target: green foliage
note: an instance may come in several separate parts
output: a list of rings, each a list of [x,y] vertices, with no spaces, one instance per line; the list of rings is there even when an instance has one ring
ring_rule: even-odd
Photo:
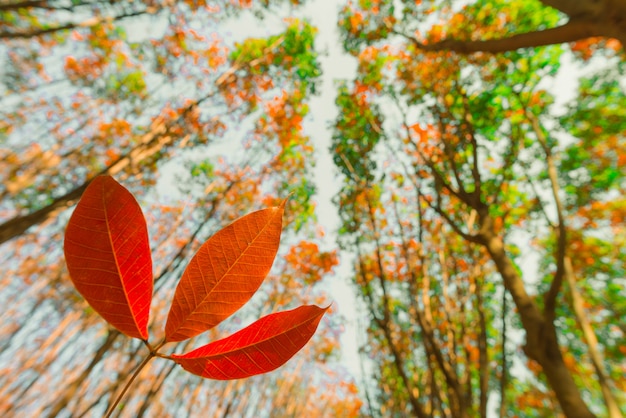
[[[578,206],[586,205],[600,198],[611,190],[616,190],[623,193],[626,188],[626,162],[622,151],[626,145],[626,96],[623,83],[619,81],[623,70],[610,69],[580,80],[578,98],[568,106],[566,114],[559,119],[566,131],[578,139],[566,148],[560,164],[570,201]],[[592,159],[595,164],[587,164]]]
[[[354,182],[363,181],[371,181],[374,177],[374,171],[377,165],[370,154],[375,148],[381,137],[382,116],[377,106],[369,103],[365,92],[360,90],[357,84],[352,92],[346,84],[340,84],[336,103],[339,108],[340,117],[336,121],[331,148],[333,153],[333,160],[347,178],[351,178]]]
[[[204,160],[196,163],[192,163],[190,169],[190,173],[192,177],[196,177],[203,176],[201,177],[211,178],[214,176],[214,172],[215,168],[213,164],[206,160]]]
[[[261,60],[260,65],[255,66],[251,73],[256,74],[267,74],[280,77],[282,71],[292,74],[299,80],[305,94],[315,94],[319,78],[321,74],[321,69],[317,60],[318,54],[315,49],[314,42],[316,29],[304,20],[293,19],[284,33],[266,38],[250,38],[241,43],[237,43],[229,56],[230,61],[241,63],[248,63]],[[274,49],[268,60],[263,59],[267,56],[268,49]]]
[[[340,244],[358,252],[353,280],[373,320],[368,330],[367,354],[374,358],[378,401],[390,416],[411,410],[415,415],[442,416],[458,407],[470,416],[480,415],[478,398],[500,390],[502,375],[507,373],[503,410],[517,415],[550,416],[559,408],[541,367],[521,354],[520,343],[510,336],[527,330],[528,318],[521,319],[519,305],[502,313],[502,294],[511,291],[511,282],[502,287],[502,267],[491,264],[479,232],[490,231],[504,243],[513,270],[541,316],[559,264],[557,205],[563,204],[562,217],[567,234],[565,252],[571,259],[588,315],[607,357],[609,373],[614,376],[623,355],[614,353],[623,338],[616,319],[623,316],[620,292],[607,296],[605,286],[623,276],[624,254],[622,250],[624,173],[624,110],[622,77],[615,70],[601,78],[582,79],[580,97],[568,105],[567,114],[558,116],[553,89],[545,90],[558,75],[566,48],[556,45],[519,49],[498,54],[450,52],[459,45],[551,28],[563,23],[563,15],[539,1],[479,1],[463,5],[449,1],[349,2],[341,10],[338,23],[346,51],[359,60],[355,79],[338,83],[336,102],[341,112],[334,124],[332,158],[344,177],[343,187],[336,198],[341,213]],[[566,284],[555,301],[557,333],[566,366],[593,412],[604,414],[600,386],[585,383],[594,376],[579,318],[575,316]],[[455,403],[455,378],[459,380],[469,404]],[[510,369],[520,360],[529,367],[526,376]],[[488,365],[480,369],[478,349],[483,343]],[[533,252],[540,258],[537,266],[526,260]],[[573,137],[563,138],[561,126]],[[557,180],[550,176],[556,166]]]
[[[147,87],[143,72],[138,70],[137,71],[127,72],[121,72],[109,75],[106,81],[103,94],[115,97],[119,100],[128,100],[136,103],[140,102],[147,92]]]

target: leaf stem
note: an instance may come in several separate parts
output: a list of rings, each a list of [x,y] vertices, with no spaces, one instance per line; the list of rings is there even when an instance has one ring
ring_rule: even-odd
[[[168,355],[160,353],[155,353],[155,357],[163,358],[165,359],[174,360],[171,355]]]
[[[157,350],[159,349],[166,344],[166,340],[165,338],[154,347],[146,340],[142,340],[150,352],[151,354],[155,355],[157,354]]]
[[[141,362],[128,381],[124,387],[121,392],[117,397],[115,401],[105,414],[105,418],[109,418],[118,405],[122,398],[138,375],[151,359],[155,357],[155,353],[151,351],[147,357]],[[162,342],[159,346],[163,346]]]

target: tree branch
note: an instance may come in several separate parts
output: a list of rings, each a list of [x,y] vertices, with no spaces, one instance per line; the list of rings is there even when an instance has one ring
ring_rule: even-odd
[[[554,8],[567,15],[572,19],[580,17],[585,17],[596,16],[601,10],[602,1],[566,0],[539,0],[545,5]]]
[[[414,315],[423,333],[424,348],[428,358],[434,357],[437,365],[444,375],[445,380],[451,393],[449,393],[451,407],[455,413],[455,416],[460,416],[465,413],[462,405],[465,394],[462,390],[456,371],[452,362],[454,356],[453,351],[449,350],[449,357],[450,361],[446,361],[440,348],[437,344],[431,322],[424,318],[424,314],[416,302],[417,289],[415,287],[419,279],[414,268],[409,269],[410,278],[409,287],[412,294],[410,300],[413,307]],[[400,218],[396,200],[393,204],[394,213],[399,229],[401,242],[402,254],[405,259],[408,266],[412,266],[409,248],[403,226]],[[423,251],[423,245],[419,255],[420,261],[419,265],[422,269],[422,275],[421,279],[424,283],[429,280],[427,273],[427,263]],[[430,361],[426,362],[429,369],[434,375],[434,371]],[[445,311],[448,322],[453,323],[450,319],[448,310]],[[420,214],[420,232],[422,228]],[[423,243],[420,236],[420,245]],[[438,386],[435,391],[439,392]],[[450,397],[453,393],[454,397]]]
[[[8,3],[0,4],[0,11],[8,11],[21,9],[26,8],[41,8],[48,9],[49,7],[46,0],[26,0],[24,1],[20,1],[13,3]]]
[[[507,325],[506,321],[507,311],[507,291],[502,291],[502,310],[501,315],[502,331],[502,352],[501,375],[499,381],[500,400],[499,411],[499,418],[505,418],[507,412],[506,401],[506,389],[508,377],[507,354],[506,345],[507,339]]]
[[[28,30],[14,31],[7,30],[0,32],[0,39],[24,39],[37,37],[52,33],[79,28],[84,27],[92,27],[105,22],[121,20],[127,18],[139,16],[146,14],[153,14],[159,11],[161,9],[155,9],[153,10],[148,8],[143,10],[123,14],[111,17],[92,17],[82,22],[74,23],[70,23],[44,28],[29,28]]]
[[[487,321],[484,309],[485,305],[482,293],[484,284],[482,280],[479,280],[483,275],[481,266],[477,264],[474,266],[473,279],[475,288],[476,300],[474,308],[478,314],[479,335],[478,336],[479,362],[479,409],[481,418],[487,418],[487,404],[489,392],[489,379],[490,371],[488,347],[487,325]],[[503,357],[503,362],[506,360]]]
[[[552,193],[556,208],[558,224],[557,225],[557,250],[556,259],[557,269],[549,289],[547,293],[544,297],[544,309],[550,321],[554,320],[555,315],[556,299],[563,283],[564,267],[564,263],[567,241],[565,220],[564,217],[564,209],[559,196],[559,190],[557,170],[552,153],[538,119],[532,112],[526,109],[526,114],[530,122],[536,136],[545,153],[548,167],[548,175],[550,180]]]
[[[424,199],[429,207],[437,212],[441,216],[442,216],[448,225],[460,236],[464,239],[468,241],[473,243],[482,244],[483,242],[480,236],[474,235],[469,234],[461,230],[461,229],[447,213],[441,209],[440,205],[433,205],[428,199]]]
[[[563,25],[553,28],[513,35],[502,38],[488,40],[466,41],[447,39],[431,44],[422,43],[413,37],[393,30],[393,32],[404,37],[414,44],[418,49],[429,52],[440,51],[452,51],[461,54],[469,54],[477,52],[498,53],[517,50],[523,48],[530,48],[572,42],[596,36],[606,36],[598,25],[586,20],[572,20]]]
[[[122,334],[116,330],[109,330],[105,339],[94,354],[89,364],[81,373],[81,374],[68,384],[62,396],[58,397],[48,411],[48,416],[53,417],[57,416],[68,404],[76,395],[79,388],[82,384],[89,376],[95,367],[104,357],[115,341],[117,337]]]

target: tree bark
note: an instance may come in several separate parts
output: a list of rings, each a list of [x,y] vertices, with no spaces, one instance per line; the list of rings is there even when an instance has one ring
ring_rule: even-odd
[[[25,8],[48,8],[47,5],[48,2],[44,0],[28,0],[24,1],[19,1],[12,3],[8,2],[6,3],[0,4],[0,11],[6,11],[17,10]]]

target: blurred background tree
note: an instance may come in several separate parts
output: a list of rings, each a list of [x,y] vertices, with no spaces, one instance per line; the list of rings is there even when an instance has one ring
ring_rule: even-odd
[[[0,6],[1,95],[0,102],[0,183],[1,302],[4,306],[0,330],[0,410],[3,416],[89,416],[103,414],[144,353],[142,346],[107,328],[71,287],[62,255],[63,231],[71,209],[96,174],[112,174],[139,197],[147,217],[155,263],[155,300],[150,323],[162,324],[177,281],[192,253],[213,233],[246,212],[275,204],[293,192],[288,204],[284,244],[272,275],[245,311],[219,329],[193,341],[214,339],[265,313],[304,302],[328,304],[319,282],[337,263],[337,252],[321,250],[311,198],[315,190],[310,174],[313,148],[301,125],[321,75],[315,43],[316,29],[306,21],[288,17],[299,2],[281,2],[69,1],[4,1]],[[281,371],[247,381],[213,382],[191,377],[169,364],[156,362],[141,375],[138,383],[117,414],[121,416],[250,416],[277,410],[294,417],[306,411],[346,411],[354,416],[360,405],[352,381],[336,363],[338,337],[335,317],[325,322],[313,344]],[[266,13],[284,15],[283,27],[268,28],[266,37],[232,36],[225,26],[239,20],[260,21]]]
[[[343,249],[356,252],[353,280],[369,315],[368,339],[362,353],[370,358],[375,378],[371,383],[372,415],[391,416],[488,416],[488,408],[503,416],[622,416],[624,409],[625,362],[624,220],[626,105],[623,51],[624,2],[512,1],[478,1],[474,2],[362,0],[345,4],[338,18],[345,50],[358,60],[357,76],[340,84],[336,102],[341,111],[334,125],[332,156],[343,177],[343,186],[336,198],[342,220],[340,240]],[[578,89],[565,103],[556,101],[567,92],[557,82],[578,66]],[[565,59],[578,59],[577,63],[561,67]]]

